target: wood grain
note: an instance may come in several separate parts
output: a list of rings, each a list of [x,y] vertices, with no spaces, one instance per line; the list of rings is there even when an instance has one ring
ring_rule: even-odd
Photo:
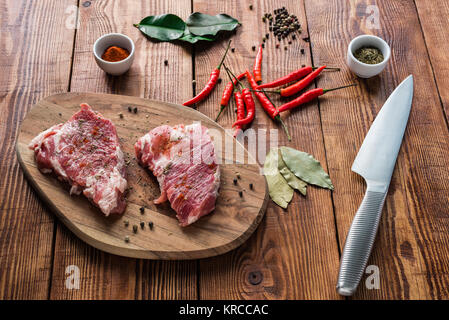
[[[415,75],[417,90],[408,127],[391,185],[374,252],[369,264],[379,265],[381,275],[381,290],[368,290],[362,287],[356,299],[426,298],[448,298],[448,226],[447,222],[448,190],[448,157],[447,42],[449,35],[447,25],[448,1],[433,2],[418,0],[384,1],[253,1],[254,11],[248,10],[249,1],[73,1],[16,1],[0,0],[0,64],[2,68],[0,79],[0,217],[0,299],[46,299],[152,299],[241,298],[337,298],[334,289],[338,268],[338,247],[343,245],[347,231],[364,193],[364,181],[349,169],[360,145],[378,111],[395,86],[411,72]],[[84,243],[56,219],[57,233],[53,233],[55,219],[26,182],[17,162],[14,147],[19,124],[33,104],[45,96],[69,90],[117,93],[179,103],[192,96],[191,79],[195,73],[199,89],[222,54],[225,40],[216,43],[197,45],[192,57],[191,46],[152,42],[143,37],[132,25],[144,16],[172,12],[185,19],[192,9],[212,13],[227,12],[244,23],[233,38],[236,50],[226,59],[235,72],[252,65],[255,54],[251,49],[263,37],[261,17],[264,12],[283,5],[299,16],[304,30],[309,23],[313,57],[304,42],[294,43],[295,48],[305,47],[306,55],[301,55],[297,50],[277,51],[270,41],[266,46],[263,67],[264,79],[270,80],[308,63],[345,66],[346,46],[352,37],[364,33],[377,34],[390,42],[394,57],[380,77],[359,81],[346,69],[339,73],[326,73],[319,78],[318,85],[325,87],[355,81],[359,83],[358,88],[332,93],[285,117],[296,138],[290,145],[280,130],[281,143],[313,153],[328,169],[336,188],[331,197],[327,191],[311,188],[306,199],[296,195],[288,211],[282,211],[271,204],[260,228],[243,246],[220,257],[194,261],[147,261],[124,258],[102,252]],[[120,77],[109,77],[97,68],[91,53],[93,42],[102,34],[114,31],[129,34],[136,43],[136,59],[130,72]],[[70,82],[74,30],[64,26],[73,18],[70,5],[80,4],[80,27],[76,33],[73,72]],[[81,282],[79,291],[65,288],[66,269],[70,264],[80,267]],[[198,108],[208,116],[216,115],[223,82],[211,97]],[[380,30],[366,28],[367,17],[366,8],[370,4],[380,8]],[[257,105],[257,117],[252,127],[263,130],[278,129]],[[228,129],[235,117],[231,107],[219,122]],[[332,214],[334,210],[339,231],[336,235]],[[170,62],[167,68],[162,64],[166,58]],[[278,141],[274,134],[267,140]],[[56,244],[52,254],[52,236]]]
[[[0,173],[0,299],[47,299],[52,265],[52,243],[54,228],[54,219],[26,182],[17,162],[14,147],[18,126],[31,106],[42,97],[67,90],[69,78],[74,30],[63,28],[68,17],[65,10],[77,2],[72,0],[55,2],[48,0],[42,1],[0,1],[0,63],[1,67],[0,88]],[[40,32],[35,32],[38,25]]]
[[[350,170],[354,158],[374,118],[391,92],[409,73],[415,76],[414,98],[408,125],[386,201],[376,243],[368,265],[377,265],[380,270],[380,290],[367,290],[364,277],[355,298],[362,299],[443,299],[448,297],[448,225],[445,221],[449,191],[447,186],[449,138],[445,122],[413,1],[377,2],[380,14],[380,29],[370,29],[366,27],[366,6],[373,3],[366,1],[334,2],[329,3],[306,0],[306,7],[315,64],[341,64],[344,68],[342,72],[327,75],[318,80],[319,87],[328,88],[356,81],[360,87],[336,92],[320,99],[320,110],[330,174],[336,187],[333,196],[340,244],[342,248],[354,215],[362,199],[365,189],[364,180]],[[386,69],[378,76],[367,80],[357,79],[344,65],[347,46],[352,38],[363,33],[374,34],[384,38],[392,49],[392,57]]]
[[[285,212],[270,201],[265,218],[253,237],[241,247],[223,256],[200,261],[200,299],[338,299],[334,282],[337,276],[339,255],[336,240],[334,219],[330,192],[311,187],[306,198],[296,194]],[[287,41],[283,41],[280,48],[275,48],[276,42],[272,35],[265,45],[262,70],[264,79],[269,81],[299,68],[304,64],[311,65],[308,43],[300,39],[307,36],[306,24],[302,1],[269,1],[256,3],[249,1],[226,1],[215,3],[208,1],[194,1],[193,10],[215,14],[223,11],[237,18],[243,24],[232,38],[235,51],[225,60],[235,73],[240,73],[246,68],[252,70],[256,53],[251,46],[258,46],[268,29],[261,18],[264,13],[283,6],[298,16],[304,30],[294,43],[284,50]],[[293,147],[311,153],[326,167],[326,162],[320,124],[319,111],[316,102],[300,112],[288,115],[284,118],[294,140],[288,142],[285,135],[256,102],[256,118],[250,128],[265,130],[276,129],[279,139],[274,135],[266,135],[263,131],[259,132],[258,152],[258,161],[262,163],[271,143]],[[198,87],[204,84],[210,72],[219,60],[226,40],[211,45],[197,46],[195,53],[195,72]],[[222,90],[228,79],[223,72],[223,82],[206,101],[198,106],[199,110],[209,116],[216,114]],[[232,106],[225,113],[219,122],[229,128],[235,117]],[[301,48],[305,49],[306,54],[299,53]],[[278,106],[282,102],[276,98],[275,102]],[[253,4],[253,10],[249,10],[249,4]]]
[[[132,24],[138,22],[144,17],[152,14],[173,13],[185,18],[190,14],[191,6],[190,1],[122,1],[90,1],[91,5],[86,7],[80,4],[80,27],[77,33],[71,87],[71,91],[78,92],[86,91],[130,95],[177,103],[192,94],[191,76],[192,72],[192,59],[188,48],[176,44],[152,42],[143,36]],[[107,299],[162,298],[167,299],[196,298],[196,261],[177,262],[157,261],[142,261],[106,254],[82,243],[59,223],[56,239],[56,252],[67,252],[64,256],[55,255],[55,260],[52,284],[52,299],[84,298]],[[110,77],[97,67],[91,52],[94,41],[100,36],[110,32],[120,32],[132,37],[136,47],[135,59],[130,71],[119,77]],[[66,290],[64,283],[66,277],[65,268],[69,265],[77,263],[82,271],[80,290]],[[151,273],[153,269],[167,271],[163,273]],[[179,268],[192,271],[186,276]],[[164,59],[169,60],[169,66],[164,66]]]
[[[449,1],[442,1],[435,3],[423,0],[414,0],[419,17],[419,20],[430,60],[434,77],[437,85],[438,93],[442,103],[447,121],[449,121],[449,79],[447,75],[449,72],[449,62],[447,56],[447,52],[449,52],[449,32],[447,32],[447,26],[449,23]]]

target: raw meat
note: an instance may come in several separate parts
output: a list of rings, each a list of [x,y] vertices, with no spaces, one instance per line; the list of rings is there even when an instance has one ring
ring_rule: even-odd
[[[165,125],[157,127],[139,139],[135,145],[136,156],[140,164],[149,168],[157,178],[161,189],[161,196],[153,202],[158,204],[169,200],[172,208],[177,212],[177,217],[181,226],[186,226],[196,221],[201,217],[214,210],[220,182],[220,170],[216,160],[214,146],[206,128],[199,123],[195,123],[191,125],[179,125],[172,127]]]
[[[81,104],[81,110],[75,114],[65,123],[56,125],[41,133],[33,139],[29,145],[30,149],[34,150],[38,167],[42,173],[54,172],[60,180],[66,181],[71,185],[70,194],[78,194],[82,193],[107,216],[111,213],[123,213],[126,206],[124,194],[127,187],[126,172],[123,154],[120,147],[115,127],[112,122],[93,110],[86,104]]]

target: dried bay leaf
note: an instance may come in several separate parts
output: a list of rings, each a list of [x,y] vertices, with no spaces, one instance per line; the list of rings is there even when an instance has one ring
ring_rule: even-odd
[[[328,174],[324,171],[319,162],[311,155],[307,153],[296,150],[292,148],[286,147],[281,147],[280,149],[283,160],[288,168],[299,178],[307,183],[316,185],[325,188],[332,189],[333,191],[334,187]]]
[[[297,190],[306,197],[306,193],[307,183],[303,181],[296,176],[292,173],[283,160],[279,149],[278,154],[278,169],[281,174],[287,182],[289,186]]]
[[[291,188],[278,169],[279,149],[271,149],[269,153],[267,154],[264,165],[264,174],[267,181],[268,186],[269,190],[269,194],[271,198],[276,204],[285,209],[287,207],[293,196],[294,190]]]

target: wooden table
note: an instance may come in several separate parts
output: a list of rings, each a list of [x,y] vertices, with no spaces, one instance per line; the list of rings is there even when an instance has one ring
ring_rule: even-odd
[[[187,0],[153,1],[1,0],[0,83],[0,299],[333,299],[343,299],[334,292],[341,250],[348,230],[365,190],[364,180],[350,170],[351,164],[375,116],[393,89],[410,73],[415,76],[415,94],[408,126],[391,183],[376,242],[369,264],[378,266],[380,273],[380,289],[366,289],[364,278],[354,299],[449,299],[449,90],[448,31],[449,1],[404,0],[398,1],[339,1],[297,0],[275,1],[225,1]],[[243,24],[232,38],[236,50],[227,57],[227,64],[237,72],[252,66],[255,52],[250,48],[260,42],[267,29],[260,18],[263,14],[283,5],[299,17],[303,30],[301,37],[310,36],[310,43],[299,39],[284,50],[284,43],[277,50],[271,37],[264,52],[263,78],[271,80],[305,64],[341,66],[342,72],[327,72],[319,78],[316,85],[327,88],[356,81],[357,87],[335,92],[287,115],[285,120],[294,138],[290,143],[279,130],[279,145],[287,145],[313,154],[329,173],[335,186],[335,192],[311,187],[306,198],[296,194],[286,212],[270,202],[263,222],[253,236],[241,247],[222,256],[195,261],[145,261],[114,256],[92,248],[75,237],[45,206],[24,178],[15,154],[15,140],[20,123],[34,103],[46,96],[62,92],[103,92],[130,95],[179,103],[194,95],[193,79],[202,87],[223,52],[226,40],[193,46],[149,41],[132,25],[146,15],[173,13],[185,19],[193,10],[213,14],[225,12],[237,18]],[[357,79],[345,65],[347,45],[354,36],[367,33],[382,36],[392,47],[392,58],[380,76],[367,80]],[[92,53],[93,42],[108,31],[128,34],[136,43],[136,59],[129,73],[120,77],[108,77],[96,66]],[[198,109],[209,117],[216,115],[223,82]],[[66,268],[72,264],[80,268],[80,289],[66,289]],[[259,107],[252,128],[267,129],[277,128]],[[230,108],[219,122],[229,128],[235,116]],[[379,14],[379,28],[370,28],[375,22],[376,7]]]

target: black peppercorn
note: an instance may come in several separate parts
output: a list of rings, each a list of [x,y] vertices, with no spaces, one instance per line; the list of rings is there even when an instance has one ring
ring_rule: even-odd
[[[303,48],[300,50],[301,54],[304,54],[305,52],[305,50]]]
[[[164,60],[164,65],[167,66],[168,64],[168,60]]]
[[[140,222],[141,229],[144,229],[145,223],[144,222]]]
[[[255,51],[256,50],[256,46],[252,46],[252,50]]]
[[[151,231],[153,228],[153,222],[150,221],[148,224]]]
[[[243,197],[243,192],[241,191],[239,191],[239,196],[242,197]]]

